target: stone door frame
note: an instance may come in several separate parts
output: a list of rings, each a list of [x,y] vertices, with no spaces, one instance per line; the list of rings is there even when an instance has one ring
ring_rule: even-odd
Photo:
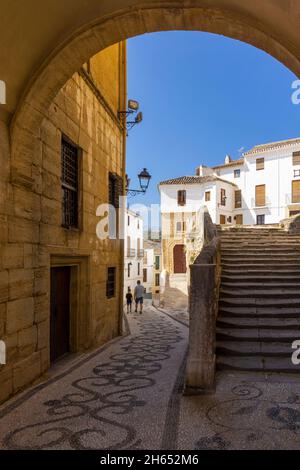
[[[75,353],[86,349],[90,346],[91,340],[91,316],[90,293],[90,281],[89,256],[52,255],[50,256],[50,269],[65,266],[71,268],[70,299],[70,352]],[[49,329],[49,345],[50,343],[50,327]],[[50,347],[49,349],[49,356],[50,354]]]

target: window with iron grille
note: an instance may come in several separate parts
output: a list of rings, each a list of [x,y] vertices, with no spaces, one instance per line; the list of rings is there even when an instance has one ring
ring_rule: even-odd
[[[113,173],[109,173],[109,204],[117,209],[118,208],[120,207],[120,202],[119,198],[123,195],[123,181],[122,177],[118,175]],[[130,219],[129,222],[130,224]]]
[[[108,268],[107,277],[107,283],[106,294],[108,299],[115,297],[116,289],[116,268],[114,267],[110,267]]]
[[[294,170],[294,177],[300,177],[300,170]]]
[[[62,184],[62,225],[67,228],[78,228],[79,219],[78,210],[79,186],[78,182],[79,160],[79,149],[70,143],[67,139],[63,137],[61,148]]]
[[[235,170],[234,171],[234,178],[240,178],[241,174],[241,170],[239,169]]]
[[[155,285],[156,287],[160,286],[160,274],[156,274],[155,277]]]

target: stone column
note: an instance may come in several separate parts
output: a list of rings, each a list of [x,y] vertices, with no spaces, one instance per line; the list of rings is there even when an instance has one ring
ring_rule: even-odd
[[[190,333],[186,377],[185,394],[200,394],[211,393],[214,391],[215,373],[215,366],[216,360],[215,356],[216,326],[216,301],[215,297],[216,293],[216,264],[206,264],[198,265],[196,264],[191,266],[190,316]]]

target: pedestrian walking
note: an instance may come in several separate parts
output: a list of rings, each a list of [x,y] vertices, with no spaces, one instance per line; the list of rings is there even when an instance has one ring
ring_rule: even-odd
[[[136,305],[135,311],[137,314],[138,310],[139,305],[140,307],[140,314],[144,313],[143,312],[143,308],[144,298],[145,289],[143,285],[142,286],[140,281],[138,281],[137,284],[136,288],[135,286],[134,297]]]

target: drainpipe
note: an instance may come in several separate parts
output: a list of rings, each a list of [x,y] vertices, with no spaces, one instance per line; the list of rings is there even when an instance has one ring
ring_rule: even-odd
[[[126,109],[127,103],[127,48],[126,41],[122,41],[119,45],[119,109]],[[125,273],[124,269],[125,257],[125,243],[124,239],[119,240],[120,246],[120,256],[121,258],[119,278],[120,291],[119,296],[119,311],[118,332],[120,336],[123,334],[123,322],[124,304],[123,300],[124,290],[124,279]],[[127,194],[126,193],[126,142],[127,136],[126,125],[123,126],[122,145],[122,151],[123,155],[122,164],[123,191],[123,195]],[[123,211],[124,210],[120,211],[120,216],[124,217]]]

